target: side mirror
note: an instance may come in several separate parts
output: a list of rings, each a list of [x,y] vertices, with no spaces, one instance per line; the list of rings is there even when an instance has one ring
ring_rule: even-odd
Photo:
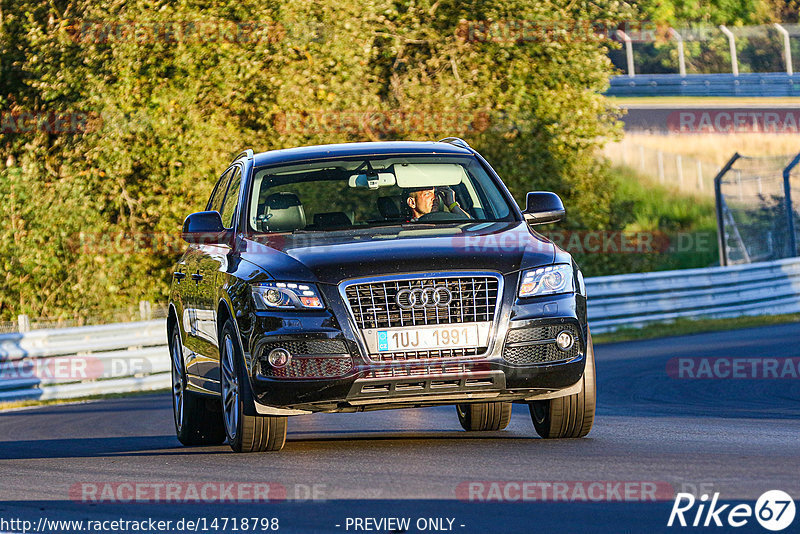
[[[225,229],[222,222],[220,213],[216,211],[205,211],[193,213],[187,216],[183,223],[182,236],[183,240],[188,243],[199,244],[216,244],[221,242],[225,233]]]
[[[536,225],[557,222],[563,219],[565,215],[565,209],[561,200],[557,194],[550,192],[528,192],[526,199],[526,207],[522,214],[529,225]]]

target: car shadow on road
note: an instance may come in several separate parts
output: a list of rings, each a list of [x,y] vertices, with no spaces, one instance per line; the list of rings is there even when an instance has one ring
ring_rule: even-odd
[[[228,445],[187,447],[182,445],[171,435],[154,436],[112,437],[98,438],[94,437],[5,441],[0,442],[0,464],[5,460],[143,456],[173,456],[232,454]],[[400,431],[393,429],[379,430],[355,430],[317,431],[288,433],[287,448],[305,443],[320,446],[325,443],[346,442],[365,444],[369,442],[417,443],[423,441],[495,441],[529,443],[533,440],[541,440],[532,432],[529,436],[508,432],[488,432],[484,433],[455,431]],[[591,441],[590,437],[583,440]]]
[[[156,455],[173,454],[179,455],[194,454],[216,454],[231,451],[227,446],[199,447],[183,447],[172,434],[161,436],[137,436],[46,439],[7,441],[0,442],[0,460],[58,458],[80,458],[134,455]]]

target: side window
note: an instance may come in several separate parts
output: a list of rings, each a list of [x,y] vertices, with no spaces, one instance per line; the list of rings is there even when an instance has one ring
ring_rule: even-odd
[[[222,221],[225,228],[232,228],[238,200],[241,183],[241,171],[239,167],[237,167],[232,179],[220,213],[221,213]]]
[[[217,183],[208,204],[206,209],[210,211],[216,211],[221,212],[223,201],[233,169],[228,169],[221,177]]]

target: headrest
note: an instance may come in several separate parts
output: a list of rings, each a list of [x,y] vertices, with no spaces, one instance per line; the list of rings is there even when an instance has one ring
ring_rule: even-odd
[[[402,195],[395,195],[393,196],[382,196],[377,198],[377,205],[382,217],[386,219],[399,219],[403,218],[407,210],[404,198]]]
[[[259,209],[258,224],[260,231],[283,232],[296,230],[306,227],[306,222],[305,213],[299,198],[294,193],[280,192],[269,195]]]

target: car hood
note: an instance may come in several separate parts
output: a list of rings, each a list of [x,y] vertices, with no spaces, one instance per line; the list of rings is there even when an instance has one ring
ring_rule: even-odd
[[[431,225],[411,224],[355,230],[285,234],[259,234],[245,237],[240,243],[241,258],[257,265],[279,280],[316,282],[336,284],[346,279],[409,272],[425,272],[467,270],[489,270],[504,273],[554,263],[555,247],[549,240],[531,231],[524,222],[505,223],[476,223],[445,225]]]

